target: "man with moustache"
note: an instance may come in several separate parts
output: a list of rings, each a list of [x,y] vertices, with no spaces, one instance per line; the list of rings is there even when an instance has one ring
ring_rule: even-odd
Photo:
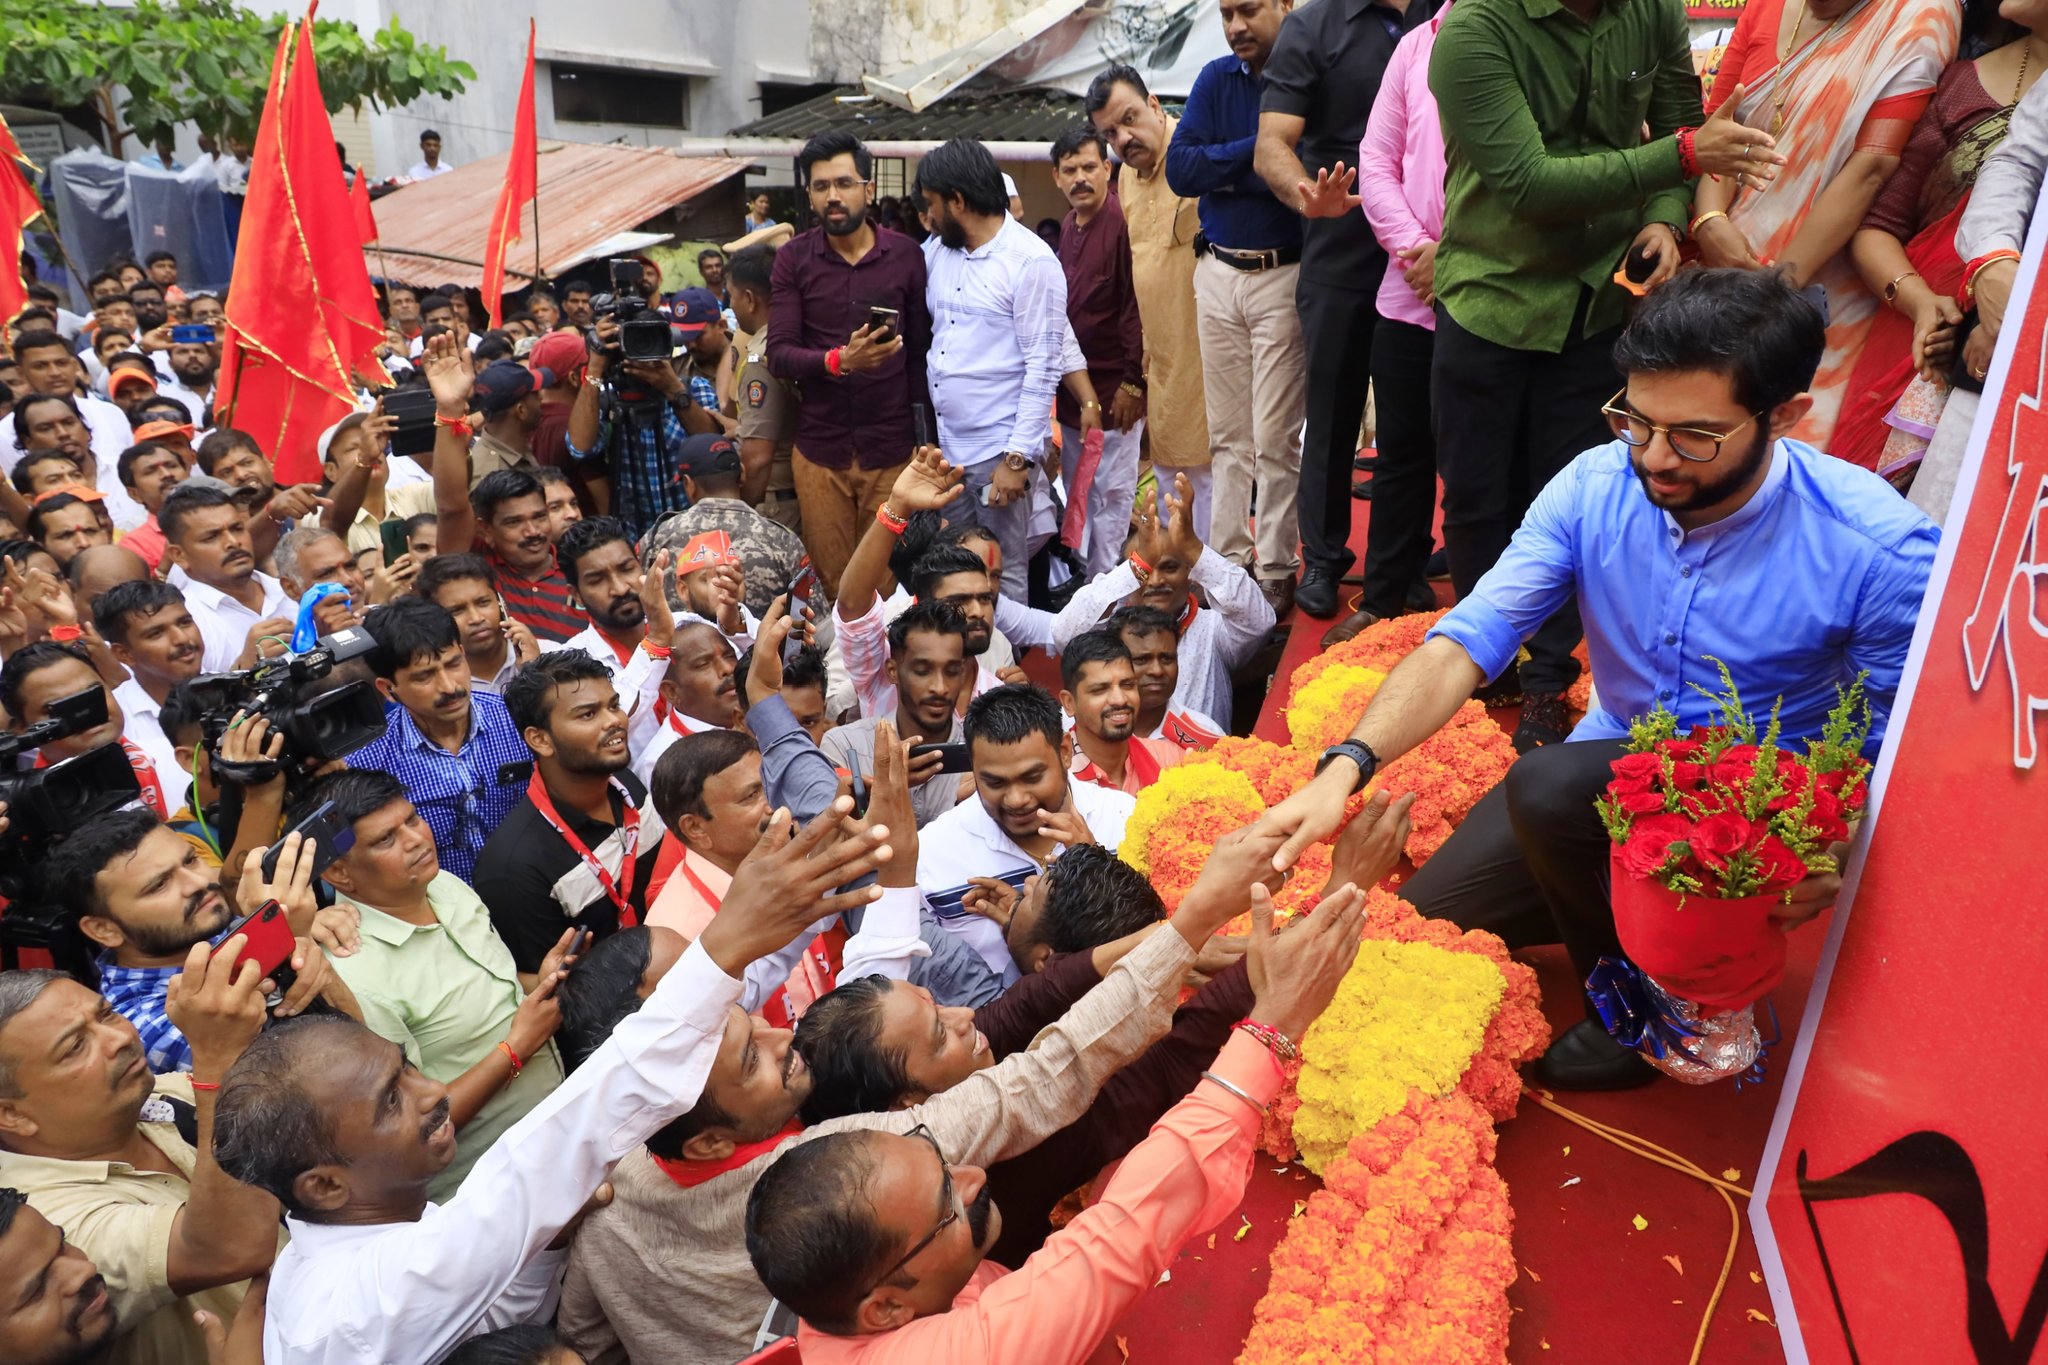
[[[282,1201],[290,1240],[273,1269],[264,1327],[264,1358],[274,1365],[370,1365],[392,1361],[439,1361],[471,1336],[552,1316],[566,1248],[584,1211],[610,1197],[602,1185],[614,1164],[697,1101],[722,1053],[749,964],[783,948],[820,918],[876,900],[875,890],[835,893],[888,861],[882,830],[841,838],[845,799],[791,840],[783,818],[773,823],[705,935],[685,950],[644,1002],[564,1083],[479,1160],[464,1188],[443,1205],[428,1199],[426,1186],[455,1156],[448,1090],[407,1065],[404,1050],[354,1023],[321,1017],[265,1031],[229,1071],[219,1090],[214,1129],[222,1169]],[[551,691],[577,692],[556,654],[530,666],[545,682],[532,699],[547,707]],[[586,682],[610,686],[601,665],[587,659]],[[543,714],[541,723],[563,730],[566,718]]]
[[[166,785],[166,797],[170,811],[181,805],[186,782],[180,780],[173,748],[164,735],[158,717],[171,689],[201,672],[204,641],[180,591],[166,583],[148,578],[115,584],[92,605],[94,623],[116,661],[128,669],[130,677],[112,692],[125,720],[123,734],[149,753]]]
[[[14,1306],[0,1321],[0,1356],[23,1365],[84,1365],[98,1359],[117,1326],[107,1284],[92,1260],[13,1188],[0,1185],[0,1301]]]
[[[247,514],[235,496],[214,479],[184,481],[167,496],[158,515],[167,541],[166,560],[172,566],[165,580],[181,590],[205,641],[204,668],[209,673],[249,667],[262,655],[264,637],[290,638],[297,607],[276,578],[258,571]]]
[[[1227,717],[1232,714],[1231,672],[1257,651],[1276,622],[1272,604],[1246,571],[1203,544],[1193,529],[1189,506],[1192,489],[1183,472],[1176,473],[1176,492],[1167,496],[1165,524],[1149,505],[1138,510],[1137,526],[1125,547],[1125,562],[1079,589],[1055,623],[1052,643],[1060,650],[1081,630],[1090,628],[1116,606],[1146,606],[1165,612],[1178,624],[1176,705],[1206,716]]]
[[[104,1353],[6,1354],[8,1361],[92,1359],[102,1365],[201,1365],[208,1359],[196,1311],[231,1321],[252,1277],[268,1269],[281,1241],[276,1200],[225,1175],[213,1157],[213,1089],[264,1022],[263,990],[253,970],[237,983],[200,948],[179,956],[184,969],[169,1008],[192,1041],[193,1074],[153,1075],[135,1028],[100,996],[54,971],[14,971],[0,978],[0,1177],[0,1184],[27,1197],[31,1209],[14,1215],[49,1219],[86,1265],[59,1261],[70,1296],[62,1332],[80,1346],[95,1336],[109,1343]],[[0,1234],[0,1247],[11,1253],[19,1239]],[[0,1258],[10,1279],[21,1262]],[[50,1266],[54,1239],[37,1261]],[[11,1343],[0,1328],[0,1351]]]
[[[298,801],[294,821],[330,801],[355,836],[354,846],[337,858],[320,852],[321,877],[337,891],[337,904],[359,916],[360,947],[352,955],[335,957],[332,964],[362,1007],[364,1022],[381,1037],[400,1044],[423,1074],[447,1086],[457,1139],[455,1159],[428,1183],[428,1197],[444,1202],[456,1192],[478,1157],[558,1086],[564,1073],[551,1040],[561,1016],[554,996],[574,933],[565,931],[530,988],[522,982],[478,895],[436,856],[437,839],[399,779],[387,773],[353,768],[323,778]]]
[[[91,820],[56,846],[47,859],[47,884],[77,934],[96,954],[94,960],[106,1006],[126,1019],[141,1039],[150,1070],[161,1072],[194,1070],[197,1054],[169,1008],[172,985],[195,948],[216,946],[237,915],[221,889],[219,863],[146,810],[125,809]],[[354,1004],[334,978],[310,936],[316,912],[309,895],[303,904],[286,904],[301,932],[292,962],[298,977],[275,1012],[279,1018],[295,1016],[318,996]],[[246,899],[262,880],[258,860],[249,861],[238,895]],[[251,911],[268,898],[267,892],[246,903]],[[281,878],[291,870],[281,859]],[[332,933],[331,919],[321,932]]]
[[[401,780],[432,834],[441,867],[465,882],[474,879],[479,854],[524,794],[522,779],[511,771],[522,769],[531,758],[500,696],[472,688],[470,667],[452,615],[431,601],[407,597],[371,613],[365,627],[378,644],[367,657],[387,706],[386,733],[348,755],[351,768],[379,769]]]
[[[1776,272],[1718,269],[1681,272],[1644,299],[1613,351],[1627,384],[1604,407],[1617,440],[1581,453],[1542,490],[1499,561],[1387,678],[1347,741],[1325,752],[1318,777],[1265,815],[1261,826],[1289,835],[1276,867],[1337,827],[1349,795],[1448,721],[1479,684],[1501,673],[1550,614],[1575,597],[1584,623],[1598,702],[1566,741],[1524,754],[1427,866],[1399,889],[1423,914],[1498,933],[1511,947],[1563,942],[1582,981],[1603,956],[1621,956],[1606,881],[1607,834],[1594,807],[1633,718],[1665,707],[1682,730],[1713,722],[1720,660],[1745,696],[1778,697],[1784,735],[1818,735],[1840,687],[1862,677],[1875,722],[1866,749],[1874,757],[1891,714],[1939,539],[1938,528],[1876,476],[1786,437],[1810,407],[1809,384],[1824,352],[1824,322],[1815,307]],[[1648,1083],[1656,1073],[1591,1017],[1559,1035],[1536,1069],[1544,1085],[1607,1090]],[[1798,882],[1774,917],[1787,928],[1812,918],[1834,901],[1840,878],[1835,873]]]
[[[651,724],[636,725],[628,735],[635,753],[632,769],[644,784],[652,785],[654,771],[665,752],[683,736],[741,726],[746,711],[737,687],[738,654],[730,640],[710,622],[687,621],[676,628],[671,656],[659,676],[659,693]]]
[[[546,649],[580,649],[607,663],[628,706],[636,706],[649,674],[659,672],[658,661],[667,658],[674,627],[660,583],[671,556],[658,556],[652,575],[643,569],[627,526],[613,518],[597,517],[575,521],[564,532],[556,548],[557,562],[591,622],[582,632]]]
[[[1057,255],[1067,282],[1067,318],[1087,364],[1095,393],[1109,397],[1108,411],[1103,414],[1103,447],[1085,498],[1085,542],[1080,547],[1089,577],[1107,571],[1115,561],[1120,528],[1127,523],[1136,483],[1146,411],[1143,367],[1144,339],[1132,274],[1132,256],[1123,211],[1111,188],[1112,172],[1106,140],[1089,124],[1077,123],[1051,145],[1055,178],[1071,207],[1061,227]],[[1056,400],[1061,433],[1062,468],[1070,502],[1075,500],[1079,467],[1085,444],[1076,400],[1062,389]]]
[[[1146,739],[1136,734],[1137,680],[1129,652],[1119,635],[1105,628],[1078,635],[1061,653],[1061,704],[1072,721],[1072,774],[1077,780],[1135,796],[1158,779],[1161,772],[1178,762],[1184,751],[1165,741]]]
[[[925,255],[912,240],[869,221],[874,158],[850,132],[834,130],[811,139],[797,157],[798,173],[821,225],[797,236],[777,250],[772,278],[766,362],[774,375],[800,383],[803,399],[797,408],[793,473],[807,543],[828,594],[835,596],[863,525],[873,518],[915,443],[912,405],[929,403],[925,366],[931,335]],[[876,327],[871,309],[895,309],[895,328]]]
[[[88,429],[91,449],[109,469],[130,441],[131,428],[123,411],[113,403],[82,391],[83,370],[70,344],[56,331],[30,330],[14,338],[13,353],[19,368],[24,392],[74,398],[81,423]],[[9,473],[26,445],[18,428],[0,424],[0,470]]]
[[[165,354],[170,377],[159,385],[158,393],[174,398],[186,408],[191,422],[200,426],[212,426],[210,415],[220,358],[219,342],[172,343]]]
[[[473,882],[521,972],[536,973],[565,928],[587,928],[599,939],[643,919],[663,828],[642,780],[631,771],[629,720],[607,663],[579,649],[550,652],[522,668],[505,689],[504,702],[530,753],[534,770],[519,801],[483,848]]]
[[[187,467],[176,451],[155,441],[138,438],[138,443],[122,453],[117,463],[117,474],[124,487],[147,514],[145,521],[122,538],[123,545],[146,560],[148,573],[156,573],[168,547],[158,517],[164,498],[186,477]]]
[[[1183,750],[1207,748],[1227,733],[1227,727],[1210,716],[1173,704],[1179,684],[1179,618],[1157,607],[1121,606],[1102,622],[1102,628],[1116,632],[1130,653],[1137,682],[1138,706],[1135,731],[1145,738],[1163,740]]]
[[[86,485],[98,491],[106,501],[106,509],[116,529],[129,530],[141,525],[147,514],[120,484],[117,473],[119,454],[132,443],[127,435],[112,444],[111,454],[101,455],[106,442],[92,424],[91,399],[60,390],[54,393],[31,392],[19,398],[7,422],[0,424],[0,431],[15,437],[16,448],[6,456],[9,469],[29,450],[56,450],[74,459]],[[25,360],[20,366],[25,372],[29,366]]]

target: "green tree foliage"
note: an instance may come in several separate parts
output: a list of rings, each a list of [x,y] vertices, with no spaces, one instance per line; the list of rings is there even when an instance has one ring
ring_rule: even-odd
[[[109,143],[131,135],[150,145],[171,138],[177,125],[193,121],[205,133],[250,142],[255,132],[284,15],[261,16],[226,0],[139,0],[128,8],[82,0],[0,0],[0,101],[65,110],[87,108],[105,125]],[[367,39],[351,24],[320,19],[315,25],[314,44],[324,98],[330,111],[400,106],[420,97],[458,94],[476,72],[441,48],[421,45],[394,21]]]

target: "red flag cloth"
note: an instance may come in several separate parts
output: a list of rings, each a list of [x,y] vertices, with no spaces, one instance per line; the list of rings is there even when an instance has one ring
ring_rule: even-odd
[[[522,238],[521,217],[526,205],[537,197],[537,141],[534,104],[535,48],[535,22],[530,18],[528,50],[503,188],[493,213],[484,258],[480,291],[492,328],[501,325],[506,252],[510,243]]]
[[[1068,503],[1061,530],[1061,541],[1071,549],[1080,549],[1086,521],[1087,499],[1100,464],[1105,438],[1105,432],[1098,428],[1087,433],[1081,454],[1077,462],[1073,485],[1068,491]]]
[[[379,240],[379,233],[373,215],[367,173],[358,167],[350,195],[350,205],[358,236],[362,245],[367,247]]]
[[[310,9],[306,20],[282,32],[254,148],[228,301],[219,392],[225,396],[223,423],[250,432],[270,457],[281,485],[319,480],[318,434],[357,407],[352,369],[374,380],[384,375],[374,350],[384,337],[313,59]]]
[[[28,306],[26,282],[19,268],[27,225],[42,213],[42,207],[28,176],[25,157],[4,119],[0,117],[0,251],[4,251],[4,261],[0,261],[0,321],[10,321]]]

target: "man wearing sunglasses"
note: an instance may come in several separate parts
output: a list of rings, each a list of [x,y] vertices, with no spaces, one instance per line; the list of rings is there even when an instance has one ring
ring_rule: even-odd
[[[1824,323],[1815,308],[1774,271],[1684,271],[1650,295],[1614,349],[1627,386],[1605,407],[1617,439],[1579,455],[1540,494],[1501,559],[1389,677],[1346,742],[1327,750],[1316,779],[1266,815],[1261,827],[1286,833],[1282,864],[1337,827],[1348,796],[1450,719],[1475,686],[1508,668],[1522,643],[1560,606],[1575,600],[1583,618],[1597,700],[1566,742],[1527,752],[1400,894],[1425,914],[1501,934],[1511,947],[1563,942],[1582,980],[1603,956],[1621,954],[1608,897],[1608,837],[1594,808],[1631,719],[1664,707],[1682,728],[1712,723],[1719,660],[1754,705],[1777,699],[1786,740],[1818,736],[1841,687],[1863,675],[1874,721],[1866,752],[1875,756],[1895,699],[1938,542],[1938,528],[1875,475],[1785,437],[1811,405],[1806,393],[1823,351]],[[1574,1090],[1645,1084],[1655,1073],[1606,1034],[1590,1016],[1557,1038],[1536,1071],[1543,1084]],[[1832,905],[1840,879],[1828,874],[1797,883],[1778,919],[1787,928]]]

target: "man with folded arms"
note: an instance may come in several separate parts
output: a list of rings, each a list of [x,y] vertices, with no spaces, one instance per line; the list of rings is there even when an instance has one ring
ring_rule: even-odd
[[[353,1023],[320,1018],[266,1031],[226,1074],[214,1119],[222,1169],[283,1202],[291,1240],[272,1271],[263,1354],[269,1364],[438,1362],[470,1336],[552,1315],[567,1234],[614,1164],[698,1102],[724,1049],[748,963],[782,947],[817,918],[873,901],[875,891],[832,892],[888,862],[886,829],[834,841],[851,803],[842,799],[792,841],[787,817],[779,813],[717,916],[632,1017],[570,1077],[478,1160],[465,1186],[445,1206],[432,1203],[426,1188],[456,1153],[447,1090],[409,1066],[401,1049]]]

